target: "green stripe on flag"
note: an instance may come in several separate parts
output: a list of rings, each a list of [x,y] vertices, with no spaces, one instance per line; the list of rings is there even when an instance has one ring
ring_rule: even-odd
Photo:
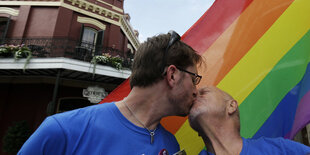
[[[259,129],[272,113],[280,102],[285,96],[302,78],[304,74],[310,59],[310,31],[308,31],[288,52],[275,66],[262,81],[244,101],[239,107],[240,111],[241,125],[241,135],[246,138],[252,137]],[[260,60],[263,62],[265,60]]]

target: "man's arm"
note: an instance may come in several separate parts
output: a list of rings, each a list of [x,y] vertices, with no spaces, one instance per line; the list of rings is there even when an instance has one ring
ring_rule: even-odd
[[[20,150],[19,149],[18,155],[22,155],[47,154],[65,154],[66,149],[66,138],[64,133],[60,125],[55,118],[51,117],[47,117],[39,127],[24,144]]]

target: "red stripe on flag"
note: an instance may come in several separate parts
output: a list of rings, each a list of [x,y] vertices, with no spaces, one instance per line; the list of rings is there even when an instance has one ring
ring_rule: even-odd
[[[208,78],[203,78],[199,85],[217,85],[226,75],[241,59],[256,43],[291,4],[294,0],[273,0],[271,4],[269,0],[255,0],[251,4],[233,24],[236,24],[232,27],[230,27],[221,35],[225,36],[219,38],[202,54],[206,59],[207,69],[198,70],[199,72],[203,71],[202,75]]]
[[[191,46],[200,54],[206,51],[213,43],[235,20],[248,6],[253,0],[216,0],[212,6],[204,14],[188,31],[186,31],[182,37],[183,41]]]
[[[270,27],[281,15],[294,0],[274,0],[272,4],[267,0],[258,0],[252,2],[244,12],[238,17],[235,19],[240,18],[233,24],[235,24],[234,28],[230,28],[229,30],[225,30],[225,33],[222,33],[225,37],[218,38],[202,55],[207,58],[206,63],[207,69],[201,68],[198,70],[200,74],[202,74],[204,78],[202,80],[199,85],[201,86],[206,85],[217,85],[233,67],[249,50]],[[168,130],[174,134],[183,124],[187,118],[173,117],[162,119],[162,125]],[[217,27],[223,27],[226,25],[217,25]],[[222,60],[226,60],[223,63],[218,63]],[[208,20],[205,24],[211,24]],[[210,39],[207,35],[204,39]],[[268,10],[273,10],[272,12],[268,12]],[[255,19],[255,21],[249,20],[250,19]],[[200,29],[204,29],[204,27],[200,27]],[[195,41],[198,40],[191,38]],[[195,26],[199,27],[199,24]],[[210,10],[206,11],[209,13]],[[228,38],[226,37],[231,36]]]
[[[131,90],[129,80],[129,78],[127,79],[115,89],[105,98],[98,104],[104,103],[118,101],[122,100],[122,99],[128,95]]]

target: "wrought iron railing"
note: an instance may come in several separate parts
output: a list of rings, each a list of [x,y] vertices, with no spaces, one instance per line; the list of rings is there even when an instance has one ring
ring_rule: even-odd
[[[117,55],[123,59],[123,67],[130,68],[131,64],[132,64],[133,56],[130,52],[126,54],[122,51],[115,49],[111,47],[98,46],[90,43],[85,42],[81,42],[66,38],[8,38],[3,40],[2,44],[13,45],[20,45],[24,44],[25,46],[29,47],[32,52],[32,57],[64,57],[71,58],[88,62],[90,62],[94,56],[98,55],[102,55],[103,53],[107,53],[113,56],[117,56]]]

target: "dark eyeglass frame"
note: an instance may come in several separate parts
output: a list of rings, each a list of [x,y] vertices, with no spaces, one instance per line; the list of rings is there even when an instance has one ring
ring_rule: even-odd
[[[177,69],[181,71],[189,74],[195,77],[193,78],[192,79],[192,80],[194,84],[194,85],[198,85],[200,82],[202,78],[202,76],[195,73],[193,73],[184,69],[177,66],[176,67]]]
[[[176,32],[172,30],[171,30],[167,33],[170,34],[170,39],[163,55],[163,59],[162,72],[166,71],[165,70],[166,64],[167,62],[166,53],[168,53],[168,51],[173,44],[181,39],[180,35]],[[195,85],[199,84],[202,78],[202,76],[195,73],[190,72],[184,69],[177,66],[176,67],[177,69],[181,71],[185,72],[195,77],[196,78],[192,78],[192,80],[194,84]],[[165,72],[163,75],[164,75],[167,73]]]

